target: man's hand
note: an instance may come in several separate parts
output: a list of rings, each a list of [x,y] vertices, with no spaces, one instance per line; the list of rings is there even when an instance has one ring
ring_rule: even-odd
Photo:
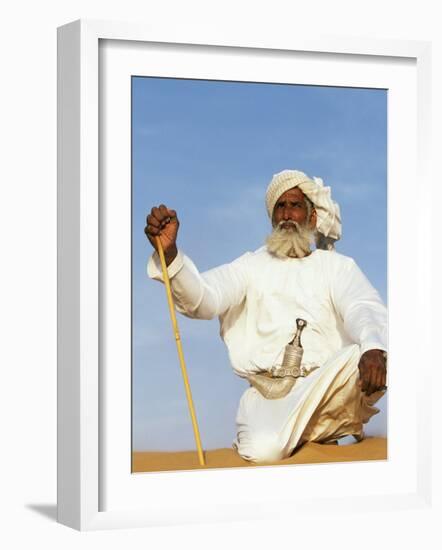
[[[362,391],[368,396],[377,391],[386,387],[386,360],[383,351],[375,349],[373,350],[369,350],[362,354],[358,365],[359,369],[360,377],[359,383]]]
[[[157,245],[155,237],[158,236],[163,248],[167,266],[173,261],[177,254],[177,248],[176,243],[179,224],[178,218],[175,210],[168,209],[163,203],[157,207],[153,207],[146,219],[147,224],[144,231],[151,244],[157,251]]]

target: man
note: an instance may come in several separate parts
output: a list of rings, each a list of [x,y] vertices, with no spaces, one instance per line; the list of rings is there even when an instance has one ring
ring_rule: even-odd
[[[379,296],[352,259],[336,253],[333,244],[341,236],[341,223],[338,205],[331,198],[330,188],[324,186],[322,181],[295,170],[284,170],[272,178],[266,193],[266,205],[273,229],[264,246],[252,253],[248,252],[232,262],[200,274],[191,260],[177,249],[176,242],[179,224],[176,212],[163,205],[153,208],[147,219],[146,234],[152,245],[156,247],[155,237],[159,236],[164,250],[175,304],[178,311],[191,318],[208,319],[219,316],[222,337],[227,346],[231,363],[236,374],[249,380],[251,385],[242,396],[237,415],[237,435],[233,445],[244,459],[258,463],[275,461],[291,455],[297,447],[308,441],[331,443],[352,434],[358,441],[363,438],[363,426],[377,410],[372,406],[386,391],[386,352],[387,318],[386,309]],[[297,318],[306,321],[302,336],[303,353],[300,376],[278,377],[274,374],[282,368],[287,344],[294,339]],[[148,275],[157,280],[163,280],[158,255],[155,251],[148,263]],[[267,384],[282,388],[273,395],[261,388]],[[317,248],[310,250],[314,240]]]

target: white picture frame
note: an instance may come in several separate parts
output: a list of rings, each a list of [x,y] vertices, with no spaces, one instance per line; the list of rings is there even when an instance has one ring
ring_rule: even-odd
[[[415,173],[420,174],[422,181],[429,181],[428,153],[431,110],[429,98],[430,44],[425,42],[391,41],[344,37],[313,37],[305,36],[281,37],[280,42],[268,44],[264,38],[249,42],[238,36],[228,36],[214,43],[203,34],[187,36],[185,31],[165,36],[141,25],[96,21],[77,21],[59,28],[58,35],[58,363],[58,522],[82,530],[263,517],[269,515],[264,501],[283,502],[283,496],[273,486],[283,485],[289,474],[287,469],[257,469],[247,474],[249,484],[264,483],[269,492],[261,498],[251,493],[248,509],[232,506],[227,494],[216,501],[202,503],[197,490],[192,497],[188,487],[200,480],[205,486],[230,480],[240,484],[239,471],[218,472],[218,482],[205,472],[195,472],[192,479],[185,472],[145,476],[142,483],[156,496],[154,505],[138,506],[122,500],[103,510],[102,485],[107,479],[103,471],[102,453],[108,448],[103,444],[101,417],[105,389],[100,384],[102,366],[100,353],[102,286],[102,255],[100,236],[100,217],[104,208],[100,183],[100,53],[102,41],[124,41],[128,48],[139,43],[173,45],[178,60],[181,50],[204,45],[207,57],[215,48],[228,48],[231,55],[246,53],[284,55],[291,52],[301,52],[319,56],[351,59],[357,64],[373,58],[394,63],[407,60],[415,65],[417,89],[416,99],[417,129],[407,147],[412,147],[410,158],[416,159]],[[397,489],[353,494],[349,488],[340,493],[334,488],[327,499],[320,491],[312,490],[312,498],[284,498],[286,505],[269,516],[281,517],[287,504],[303,513],[317,513],[332,506],[344,512],[357,504],[360,509],[370,510],[374,504],[385,509],[428,506],[431,494],[431,478],[429,444],[426,437],[430,403],[424,389],[429,382],[430,372],[426,368],[413,388],[417,401],[412,424],[413,457],[403,474],[410,482],[400,487],[401,478],[397,479]],[[420,285],[408,311],[422,321],[416,329],[416,346],[414,353],[424,358],[423,363],[431,366],[430,331],[426,330],[430,318],[431,260],[429,247],[422,246],[419,253],[419,261],[402,283],[404,289],[418,278]],[[421,231],[428,230],[430,221],[428,209],[431,204],[431,185],[423,185]],[[406,220],[397,212],[388,238],[395,243]],[[159,498],[161,492],[166,493],[176,486],[184,496],[172,505]],[[414,335],[409,327],[400,327],[390,338],[394,344],[403,330],[405,340]],[[412,180],[410,173],[397,171],[393,175],[394,182],[402,177],[406,187]],[[402,248],[398,246],[392,264],[400,264]],[[391,354],[392,364],[401,362],[400,352]],[[339,475],[339,465],[333,465],[334,475]],[[352,470],[356,480],[359,471]]]

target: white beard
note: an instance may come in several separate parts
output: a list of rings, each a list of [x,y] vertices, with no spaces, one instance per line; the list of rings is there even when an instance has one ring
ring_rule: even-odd
[[[306,225],[301,225],[296,222],[290,220],[288,221],[281,221],[273,230],[271,234],[267,237],[266,242],[267,248],[270,253],[280,258],[292,257],[295,258],[302,258],[309,254],[311,245],[314,240],[315,231],[311,229]],[[285,228],[281,226],[288,223],[292,226],[289,228]]]

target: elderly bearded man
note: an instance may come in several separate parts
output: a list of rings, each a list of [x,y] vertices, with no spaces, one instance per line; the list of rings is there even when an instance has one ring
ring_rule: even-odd
[[[363,438],[363,425],[379,410],[372,406],[386,390],[386,351],[387,317],[386,309],[378,294],[352,259],[335,252],[333,244],[342,235],[339,207],[331,198],[330,189],[318,178],[311,178],[299,171],[285,170],[272,178],[266,193],[266,205],[273,229],[264,246],[253,252],[248,252],[234,261],[200,274],[190,259],[177,249],[176,241],[179,224],[176,212],[163,205],[152,208],[144,233],[155,248],[155,237],[159,235],[164,250],[176,309],[190,318],[205,319],[219,317],[221,336],[227,346],[231,363],[236,374],[249,380],[251,385],[242,396],[237,415],[237,434],[233,446],[244,459],[257,463],[276,461],[289,456],[306,441],[330,443],[351,434],[359,441]],[[283,363],[286,345],[294,339],[298,318],[307,322],[302,334],[303,353],[300,376],[275,376]],[[157,280],[163,280],[158,254],[154,252],[148,263],[148,275]],[[315,240],[316,250],[310,250]]]

